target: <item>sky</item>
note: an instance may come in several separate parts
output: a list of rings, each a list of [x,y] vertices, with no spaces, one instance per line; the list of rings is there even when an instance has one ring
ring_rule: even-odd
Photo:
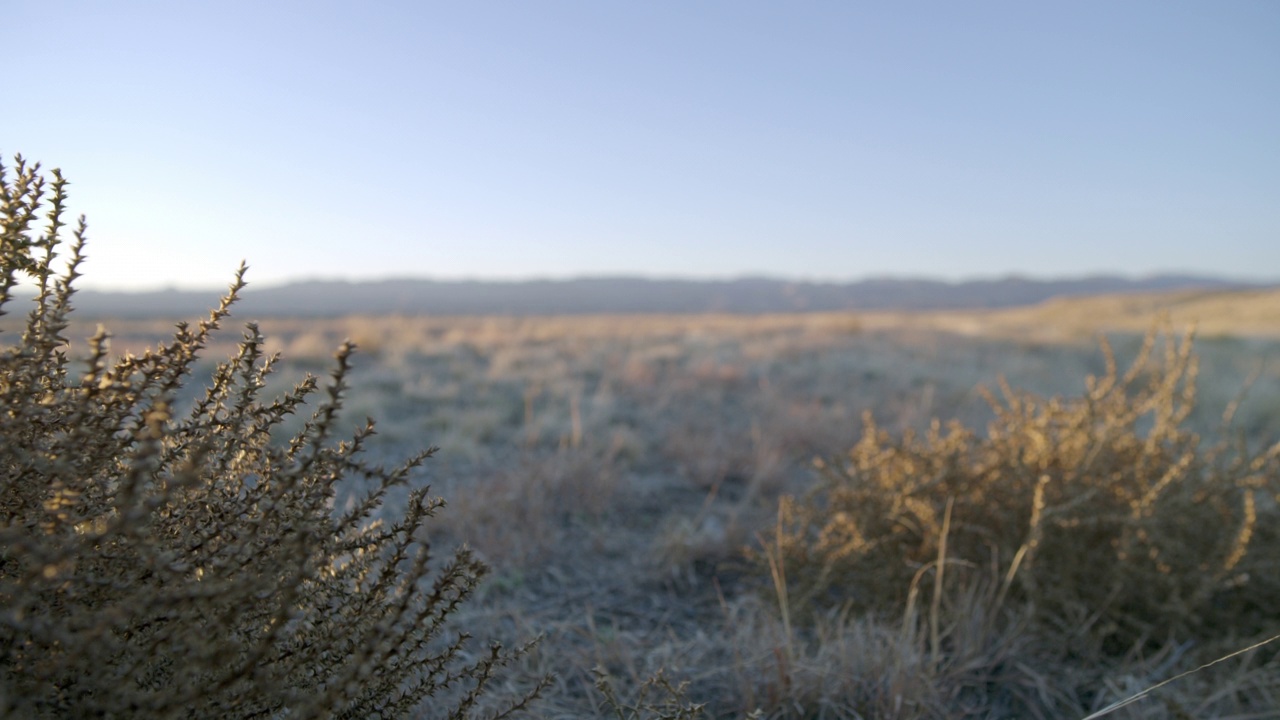
[[[1272,1],[936,2],[579,1],[497,2],[56,2],[9,0],[0,11],[9,50],[5,108],[0,109],[0,151],[8,168],[16,153],[63,171],[71,183],[70,210],[88,215],[90,243],[81,287],[133,289],[224,287],[243,258],[252,283],[273,284],[305,278],[555,278],[625,274],[669,278],[771,277],[839,281],[882,276],[959,279],[1188,272],[1246,279],[1280,279],[1280,3]]]

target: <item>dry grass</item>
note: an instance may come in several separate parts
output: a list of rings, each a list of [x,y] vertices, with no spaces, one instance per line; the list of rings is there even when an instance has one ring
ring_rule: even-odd
[[[986,336],[1029,336],[1044,339],[1071,339],[1088,338],[1100,331],[1140,334],[1149,329],[1153,318],[1162,317],[1177,327],[1196,326],[1200,335],[1207,337],[1263,338],[1272,340],[1280,338],[1280,289],[1185,291],[1169,293],[1126,294],[1051,300],[1036,306],[983,313],[956,314],[957,319],[968,316],[970,330]]]
[[[839,456],[859,440],[862,414],[870,409],[892,438],[909,429],[925,434],[933,416],[980,428],[996,417],[975,387],[1006,377],[1011,386],[1071,397],[1085,392],[1084,376],[1106,374],[1106,362],[1095,346],[960,336],[908,328],[872,330],[848,316],[779,316],[775,317],[511,318],[365,318],[329,321],[263,320],[263,329],[286,354],[285,372],[318,367],[321,347],[359,329],[377,350],[366,355],[349,396],[349,407],[388,419],[369,445],[371,454],[393,456],[407,443],[439,443],[433,482],[453,503],[434,531],[470,543],[497,569],[472,620],[508,639],[547,631],[543,657],[526,670],[554,667],[562,677],[543,710],[552,716],[579,717],[600,711],[590,669],[605,662],[623,696],[659,668],[693,680],[692,699],[708,702],[710,716],[733,717],[752,710],[742,699],[789,699],[766,686],[773,649],[743,644],[764,635],[736,628],[778,624],[776,604],[748,601],[760,592],[742,558],[743,549],[774,529],[779,496],[804,492],[813,481],[812,458]],[[1256,373],[1252,389],[1233,420],[1255,448],[1280,434],[1280,367],[1261,363],[1276,347],[1264,340],[1212,339],[1200,342],[1199,401],[1183,424],[1199,433],[1212,433],[1243,384]],[[852,650],[834,638],[902,631],[901,614],[889,621],[850,617],[842,630],[828,617],[820,630],[796,623],[796,647],[822,660],[798,662],[816,670]],[[1083,691],[1052,690],[1082,708],[1100,708],[1111,678],[1159,679],[1136,655],[1123,665],[1086,673],[1042,662],[1024,663],[1046,678],[1068,673]],[[1134,359],[1141,339],[1114,336],[1117,355]],[[817,699],[841,696],[841,676],[831,675]],[[721,594],[735,619],[728,623]],[[906,656],[898,666],[916,668]]]
[[[1271,319],[1224,327],[1198,343],[1199,374],[1178,374],[1167,423],[1148,447],[1160,404],[1145,409],[1115,391],[1087,404],[1109,376],[1106,356],[1080,337],[1108,327],[1145,330],[1156,318],[1116,326],[1104,307],[1075,302],[1000,313],[666,317],[261,319],[261,351],[284,353],[259,392],[268,397],[329,363],[331,350],[350,337],[362,346],[342,402],[349,415],[378,415],[380,432],[362,441],[366,463],[392,462],[410,447],[440,445],[426,472],[451,505],[420,536],[440,548],[467,541],[494,572],[450,618],[456,627],[518,647],[530,635],[546,634],[539,651],[516,658],[475,709],[493,711],[550,672],[557,674],[533,715],[547,718],[632,717],[920,718],[1079,717],[1238,646],[1275,617],[1256,591],[1272,582],[1256,549],[1275,546],[1272,502],[1256,494],[1252,535],[1242,542],[1241,488],[1197,486],[1202,479],[1249,477],[1235,457],[1253,457],[1280,437],[1280,366],[1263,362],[1279,348]],[[973,463],[992,472],[950,476],[947,493],[922,484],[897,486],[899,524],[881,531],[898,550],[840,570],[862,581],[836,588],[786,544],[802,538],[797,514],[778,531],[778,505],[786,496],[812,498],[814,528],[834,519],[814,457],[839,479],[851,465],[909,480]],[[1265,648],[1172,683],[1110,718],[1273,717],[1280,681],[1273,649]],[[1109,544],[1091,535],[1075,544],[1063,522],[1100,523],[1117,507],[1131,517],[1134,576],[1115,563],[1087,573]],[[112,322],[114,354],[138,353],[173,336],[170,322]],[[1122,478],[1118,496],[1102,485],[1077,507],[1065,489],[1127,463],[1146,464]],[[216,365],[197,361],[170,404],[176,412],[199,401]],[[1049,451],[1050,440],[1079,437],[1090,411],[1097,417],[1136,415],[1133,424],[1103,423],[1091,442]],[[1193,438],[1217,432],[1226,408],[1234,406],[1231,443],[1214,454]],[[393,488],[376,516],[392,524],[411,507],[407,493]],[[1141,335],[1110,335],[1121,368],[1139,357]],[[335,512],[356,508],[364,488],[353,482],[334,491]],[[976,388],[1003,378],[1018,391],[991,406]],[[241,338],[210,333],[206,355],[235,355]],[[933,419],[992,431],[928,435]],[[1154,367],[1132,379],[1136,397],[1162,376]],[[306,418],[281,417],[276,435],[297,436]],[[747,559],[773,547],[775,578]],[[1080,614],[1101,593],[1108,621]],[[1238,317],[1253,317],[1252,299],[1233,296]],[[74,341],[95,331],[72,323],[62,333]],[[1165,368],[1190,368],[1190,349]],[[1202,490],[1207,501],[1173,513]],[[474,664],[484,655],[464,650],[457,659]],[[1028,541],[1034,526],[1044,531],[1033,552]],[[1251,394],[1234,407],[1241,386],[1252,381]],[[1272,484],[1271,465],[1253,473]],[[1198,403],[1181,400],[1194,383]],[[1043,507],[1032,523],[1038,486]],[[1213,541],[1193,543],[1209,527]],[[1231,584],[1246,569],[1252,581]],[[1195,462],[1178,463],[1194,447]]]
[[[938,331],[976,337],[1013,339],[1043,343],[1091,343],[1097,333],[1144,334],[1158,318],[1176,327],[1196,326],[1202,337],[1268,340],[1280,339],[1280,288],[1224,289],[1102,295],[1051,299],[1034,305],[992,310],[964,310],[925,312],[877,312],[857,315],[857,323],[866,330],[905,329]]]
[[[1104,661],[1095,644],[1066,645],[1046,638],[1021,607],[1006,601],[1007,616],[964,612],[1000,588],[998,572],[955,564],[930,636],[931,574],[918,580],[915,610],[925,625],[904,624],[905,608],[863,615],[806,607],[797,586],[788,633],[769,582],[760,586],[742,551],[775,531],[779,497],[803,494],[814,482],[812,459],[844,456],[866,429],[860,419],[870,409],[891,441],[909,429],[926,438],[932,417],[980,428],[998,417],[975,388],[1000,381],[1048,396],[1080,397],[1088,374],[1106,376],[1106,360],[1095,346],[965,336],[908,328],[871,330],[845,316],[763,318],[365,318],[326,322],[268,319],[261,326],[286,353],[284,374],[318,367],[321,347],[359,329],[377,347],[358,362],[348,408],[385,418],[381,433],[368,441],[371,455],[394,457],[406,444],[439,443],[432,482],[452,503],[432,529],[441,542],[468,541],[495,570],[476,607],[464,610],[458,620],[509,643],[545,631],[544,647],[519,670],[527,681],[552,668],[560,677],[537,712],[547,717],[605,716],[592,668],[606,667],[619,702],[637,707],[635,692],[659,669],[689,682],[687,700],[706,704],[705,717],[740,717],[757,708],[770,717],[1053,717],[1084,714],[1200,661],[1214,643],[1144,647]],[[1277,348],[1266,340],[1211,339],[1200,342],[1199,403],[1189,407],[1181,430],[1209,435],[1252,375],[1252,391],[1234,414],[1234,427],[1254,450],[1280,435],[1280,366],[1261,362]],[[1174,686],[1114,717],[1214,717],[1247,716],[1277,689],[1277,671],[1255,656]],[[879,579],[875,585],[904,603],[913,573]],[[1141,337],[1113,336],[1121,365],[1137,357]],[[1215,645],[1224,649],[1245,635],[1232,628]]]

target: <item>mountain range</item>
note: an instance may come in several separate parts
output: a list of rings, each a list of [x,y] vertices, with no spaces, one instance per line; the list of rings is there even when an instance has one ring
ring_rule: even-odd
[[[904,311],[1007,308],[1034,304],[1053,298],[1198,289],[1213,290],[1278,287],[1280,283],[1248,283],[1206,276],[1161,275],[1139,278],[1101,275],[1070,279],[1035,279],[1020,277],[954,282],[923,279],[878,278],[845,283],[792,281],[757,277],[728,280],[689,280],[600,277],[564,280],[470,281],[399,279],[360,282],[317,280],[244,290],[235,314],[240,317],[284,316],[327,317],[350,315],[530,315],[652,313],[666,314],[713,313],[749,314],[830,311]],[[139,292],[81,290],[74,296],[80,316],[123,317],[200,317],[217,302],[219,291],[169,290]]]

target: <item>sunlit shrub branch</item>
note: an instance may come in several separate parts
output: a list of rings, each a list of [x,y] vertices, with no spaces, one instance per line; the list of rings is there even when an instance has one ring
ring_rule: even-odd
[[[90,338],[87,359],[79,372],[68,358],[68,317],[85,245],[85,220],[78,220],[65,272],[53,270],[62,233],[67,183],[56,170],[51,183],[19,156],[11,169],[0,164],[3,234],[0,315],[10,310],[20,282],[34,281],[36,296],[20,338],[0,356],[0,715],[28,717],[106,716],[115,717],[365,717],[427,712],[429,716],[462,717],[471,712],[499,669],[530,648],[470,653],[467,634],[449,625],[452,616],[470,597],[487,569],[465,547],[440,561],[426,537],[427,522],[444,504],[424,487],[412,487],[403,517],[375,521],[390,489],[410,484],[431,448],[390,469],[366,462],[362,457],[372,420],[344,442],[334,442],[354,346],[339,349],[331,381],[302,429],[282,443],[283,423],[314,397],[319,384],[310,376],[276,399],[261,397],[278,358],[266,354],[258,327],[249,323],[235,355],[217,366],[205,391],[184,414],[174,406],[201,353],[245,287],[243,265],[217,308],[196,325],[179,324],[171,342],[139,354],[112,359],[105,329]],[[369,489],[345,510],[334,511],[335,488],[351,480]],[[500,717],[522,708],[543,689],[546,680],[508,702]],[[38,235],[32,230],[47,200],[46,228]]]

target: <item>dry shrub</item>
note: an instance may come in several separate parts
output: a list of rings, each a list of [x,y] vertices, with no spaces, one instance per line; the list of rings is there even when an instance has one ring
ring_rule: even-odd
[[[1242,442],[1223,441],[1208,447],[1183,424],[1195,401],[1196,362],[1189,333],[1179,343],[1166,337],[1160,354],[1154,332],[1123,375],[1105,341],[1106,373],[1089,379],[1082,397],[1045,399],[1003,387],[1003,399],[988,398],[996,415],[985,436],[954,423],[894,440],[867,416],[863,438],[841,459],[820,465],[823,481],[806,497],[781,501],[776,534],[757,555],[762,563],[784,571],[791,610],[846,604],[858,610],[897,614],[907,601],[931,603],[934,591],[945,592],[938,568],[951,580],[981,581],[996,589],[993,603],[1032,607],[1040,626],[1080,646],[1074,650],[1115,656],[1137,646],[1177,638],[1225,639],[1275,629],[1280,598],[1280,545],[1276,541],[1279,443],[1264,452],[1249,452]]]
[[[108,360],[108,335],[99,330],[82,375],[70,366],[64,337],[86,234],[83,217],[74,233],[69,266],[61,276],[52,269],[63,225],[65,182],[57,170],[46,194],[45,178],[19,157],[11,180],[0,165],[1,314],[23,277],[34,279],[39,291],[19,341],[0,355],[0,717],[382,717],[406,715],[432,697],[431,716],[463,717],[487,690],[495,670],[523,652],[494,647],[472,656],[450,617],[470,595],[487,569],[464,548],[441,563],[422,535],[427,521],[443,504],[423,487],[413,488],[405,517],[384,524],[372,520],[389,488],[406,484],[429,450],[390,470],[361,459],[372,422],[343,443],[333,441],[352,347],[340,349],[332,382],[307,423],[286,443],[272,441],[273,428],[304,405],[318,385],[311,377],[275,401],[259,397],[276,358],[263,356],[263,338],[251,323],[235,356],[217,367],[210,386],[188,414],[176,414],[173,400],[244,284],[240,274],[218,309],[193,328],[181,323],[171,342],[145,353]],[[336,483],[353,478],[368,481],[369,491],[347,511],[336,515],[331,507]],[[32,229],[47,193],[50,207],[43,235]],[[540,685],[508,705],[518,709],[540,690]]]

